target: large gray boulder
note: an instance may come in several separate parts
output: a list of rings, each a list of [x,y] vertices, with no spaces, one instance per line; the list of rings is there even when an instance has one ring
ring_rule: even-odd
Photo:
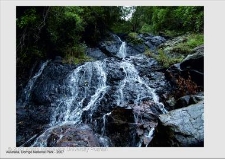
[[[204,101],[201,101],[196,104],[194,104],[184,108],[178,109],[171,111],[167,114],[165,114],[159,115],[159,123],[155,137],[151,144],[153,146],[170,146],[189,147],[193,146],[195,147],[204,146]]]

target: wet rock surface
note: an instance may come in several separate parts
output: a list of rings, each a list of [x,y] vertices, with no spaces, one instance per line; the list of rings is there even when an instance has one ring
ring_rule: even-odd
[[[40,135],[42,131],[48,127],[48,123],[50,122],[51,110],[42,105],[43,106],[34,105],[30,105],[25,108],[21,107],[20,107],[16,109],[16,134],[17,138],[16,142],[16,146],[21,146],[21,145],[25,146],[25,147],[30,145],[38,135]],[[33,139],[30,138],[34,137]],[[31,139],[30,141],[27,140]]]
[[[151,144],[151,146],[178,146],[187,147],[194,146],[192,147],[204,146],[204,103],[205,102],[201,101],[196,104],[194,104],[184,108],[178,109],[171,111],[167,114],[160,115],[159,118],[159,125],[157,128],[157,132]]]
[[[87,125],[81,125],[77,126],[71,125],[62,125],[64,126],[60,126],[52,130],[51,134],[50,135],[47,140],[47,146],[50,147],[98,147],[100,146],[99,143],[98,139],[94,134],[91,128]]]
[[[172,84],[176,85],[176,79],[177,81],[180,77],[186,80],[190,80],[194,82],[199,88],[199,90],[203,90],[204,88],[204,46],[199,46],[193,50],[194,52],[194,53],[189,55],[180,63],[175,64],[170,67],[166,70],[166,77],[170,80]]]
[[[174,100],[174,104],[166,110],[162,102],[163,100],[167,100],[173,90],[172,83],[172,79],[167,72],[165,73],[160,64],[154,58],[149,58],[142,54],[144,51],[144,45],[140,45],[126,44],[126,54],[118,55],[118,51],[122,43],[119,37],[111,35],[108,39],[104,40],[100,43],[98,48],[89,48],[87,54],[98,60],[78,65],[63,64],[62,60],[59,56],[54,61],[49,61],[35,77],[32,84],[25,89],[24,97],[17,101],[17,146],[38,146],[61,147],[84,147],[89,146],[93,147],[110,146],[116,147],[159,146],[164,144],[154,140],[154,135],[159,131],[164,120],[161,121],[161,114],[167,115],[168,111],[176,108],[187,107],[204,99],[204,95],[189,96]],[[176,75],[181,75],[182,70],[188,69],[202,71],[198,68],[191,68],[188,66],[193,64],[192,60],[199,59],[200,55],[195,58],[191,57],[186,59],[186,62],[172,67],[167,70]],[[165,41],[163,37],[148,34],[139,36],[144,41],[155,48]],[[196,143],[191,137],[186,139],[186,143]],[[185,146],[185,143],[180,143],[171,145]],[[183,118],[175,114],[176,118]],[[176,140],[183,139],[176,136]],[[159,132],[164,132],[165,127]],[[201,52],[201,48],[195,51]],[[187,118],[189,114],[184,114]],[[190,127],[191,131],[196,131]],[[196,122],[202,122],[201,119]],[[178,126],[182,125],[178,122]]]

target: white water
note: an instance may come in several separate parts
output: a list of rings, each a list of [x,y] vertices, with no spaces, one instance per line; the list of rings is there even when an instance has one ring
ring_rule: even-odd
[[[115,35],[119,40],[122,44],[121,45],[119,49],[119,53],[118,51],[117,56],[123,59],[126,57],[126,42],[124,42],[119,38],[121,37],[119,37],[116,35]]]
[[[96,109],[97,104],[101,99],[105,93],[107,89],[106,82],[106,74],[104,71],[104,63],[100,62],[101,61],[98,61],[94,62],[88,62],[81,66],[75,69],[73,73],[68,77],[67,82],[68,83],[67,87],[68,87],[70,92],[70,96],[66,96],[59,99],[56,102],[58,106],[57,107],[54,111],[54,113],[51,119],[51,126],[57,125],[69,122],[73,122],[75,124],[81,122],[81,116],[83,112],[84,111],[88,111],[89,109],[92,113],[94,109]],[[97,80],[95,81],[94,92],[91,92],[90,89],[93,78],[94,75]],[[90,102],[86,105],[84,105],[84,99],[90,97]]]
[[[66,80],[68,85],[66,86],[69,88],[70,96],[64,96],[59,99],[55,102],[57,106],[53,111],[53,116],[52,114],[50,125],[49,123],[50,128],[46,130],[43,134],[38,137],[32,146],[47,146],[47,139],[50,135],[53,129],[63,125],[70,124],[78,124],[82,122],[81,118],[84,111],[89,111],[89,117],[91,118],[93,112],[97,107],[99,102],[100,102],[108,87],[106,85],[106,74],[104,71],[105,64],[99,60],[95,62],[88,62],[81,66],[75,69],[69,76]],[[90,91],[93,78],[95,78],[95,81],[93,89],[95,89],[94,92]],[[84,100],[89,97],[90,95],[90,100],[88,104],[84,106]]]
[[[153,134],[155,129],[156,128],[152,127],[149,132],[150,133],[146,136],[149,140],[149,143],[146,144],[146,147],[148,147],[148,145],[151,141],[153,137]]]
[[[120,57],[124,59],[126,56],[126,42],[122,42],[122,43],[119,50],[118,55]]]
[[[55,107],[52,112],[51,121],[49,125],[50,128],[44,131],[34,142],[31,146],[38,146],[43,147],[47,146],[47,140],[51,134],[54,129],[63,125],[70,124],[78,124],[82,123],[82,116],[83,112],[88,111],[88,117],[92,123],[92,115],[94,111],[98,109],[99,104],[101,100],[109,88],[106,84],[107,79],[106,66],[105,61],[96,61],[94,62],[88,62],[83,65],[78,67],[67,77],[65,77],[66,88],[67,88],[69,93],[66,94],[54,102]],[[142,103],[142,100],[148,98],[154,101],[159,107],[163,113],[167,113],[167,110],[165,109],[163,104],[159,102],[159,98],[155,92],[154,88],[149,87],[147,83],[139,76],[139,73],[136,69],[131,60],[125,59],[126,55],[126,43],[121,41],[119,37],[118,38],[122,43],[118,52],[118,56],[122,58],[122,60],[119,64],[117,69],[122,68],[125,74],[125,78],[121,80],[119,84],[116,92],[117,98],[116,100],[117,106],[125,106],[129,103],[128,99],[134,99],[134,104],[138,106]],[[106,117],[111,115],[111,112],[110,112],[103,115],[102,118],[103,124],[101,130],[101,134],[99,140],[106,146],[110,145],[108,140],[105,135]],[[47,63],[45,63],[38,72],[32,79],[26,91],[27,95],[28,95],[27,100],[30,95],[30,91],[35,81],[39,77]],[[135,119],[136,123],[143,122],[139,118],[138,114],[134,114]],[[153,128],[146,137],[151,138],[155,129]],[[130,96],[128,92],[132,92],[135,96]],[[88,99],[88,103],[84,101]]]
[[[137,95],[135,101],[134,99],[134,104],[138,105],[139,104],[141,103],[142,99],[149,97],[150,99],[153,98],[154,103],[158,104],[160,109],[163,113],[167,113],[167,111],[164,107],[164,106],[160,101],[159,103],[159,98],[155,92],[155,90],[147,85],[141,78],[139,75],[138,71],[135,69],[134,65],[127,60],[120,62],[120,69],[121,67],[124,71],[126,75],[124,79],[120,82],[118,89],[118,92],[119,96],[117,100],[117,105],[123,106],[127,104],[128,102],[126,98],[124,96],[124,90],[125,88],[130,90]]]
[[[28,83],[22,93],[22,95],[25,99],[22,101],[18,101],[21,103],[17,104],[23,107],[26,106],[26,105],[30,98],[30,94],[34,84],[38,78],[42,73],[44,69],[47,65],[49,61],[45,61],[47,62],[44,62],[39,70],[28,82]]]
[[[104,136],[105,132],[105,128],[106,120],[106,116],[112,115],[111,114],[111,112],[104,114],[103,117],[103,126],[101,132],[102,130],[102,136]]]

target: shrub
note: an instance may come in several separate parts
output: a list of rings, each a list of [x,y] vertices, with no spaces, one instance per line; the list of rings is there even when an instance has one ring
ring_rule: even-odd
[[[146,56],[156,58],[156,56],[150,51],[151,50],[146,48],[146,49],[144,53]]]
[[[188,47],[189,45],[191,49],[192,47],[192,49],[204,43],[204,38],[203,34],[191,34],[188,39],[187,43]]]
[[[140,44],[144,42],[139,38],[138,37],[138,33],[132,32],[128,34],[128,36],[127,41],[134,44]]]
[[[152,25],[149,25],[145,23],[141,28],[140,31],[140,33],[154,33],[154,31]]]
[[[190,54],[194,48],[204,43],[204,36],[201,34],[192,34],[188,35],[186,40],[181,43],[179,43],[171,50],[177,53],[186,54]]]
[[[81,44],[70,48],[68,47],[65,51],[65,55],[63,61],[63,63],[73,64],[84,63],[82,62],[92,61],[92,58],[88,57],[85,53],[87,46],[85,44]]]
[[[161,49],[158,50],[159,54],[155,56],[156,60],[163,65],[164,68],[166,68],[173,64],[178,63],[182,61],[182,58],[178,58],[170,57]]]

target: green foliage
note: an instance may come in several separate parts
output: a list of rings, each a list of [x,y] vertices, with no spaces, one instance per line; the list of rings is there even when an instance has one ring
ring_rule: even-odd
[[[178,44],[174,47],[173,47],[172,51],[177,53],[186,54],[190,54],[192,50],[191,49],[189,45],[188,46],[186,42],[184,43],[180,43]]]
[[[174,58],[170,57],[160,49],[158,50],[158,54],[155,54],[148,49],[147,49],[144,54],[149,57],[155,58],[164,68],[167,68],[171,65],[179,62],[183,59]]]
[[[82,37],[85,41],[88,44],[92,45],[96,45],[98,41],[99,41],[105,36],[107,31],[111,29],[120,19],[120,17],[122,13],[120,9],[120,7],[112,6],[98,6],[94,7],[89,6],[85,7],[82,7],[84,11],[82,15],[81,15],[85,22],[84,33],[83,31]]]
[[[87,46],[84,44],[80,44],[72,47],[68,47],[65,51],[65,55],[63,61],[63,63],[73,64],[77,64],[93,60],[85,54]]]
[[[181,43],[179,43],[175,46],[174,46],[172,50],[175,52],[184,54],[188,54],[192,52],[192,48],[193,49],[198,46],[204,43],[204,38],[203,34],[192,34],[188,35],[186,40]]]
[[[187,43],[192,49],[204,43],[204,35],[202,34],[191,34],[188,38]]]
[[[183,34],[185,34],[185,32],[184,31],[174,30],[163,30],[165,31],[161,33],[163,33],[169,37],[173,38],[179,36]]]
[[[180,31],[188,32],[186,31],[195,32],[203,32],[204,26],[204,7],[200,6],[153,6],[149,7],[145,6],[139,6],[135,8],[135,11],[131,20],[132,26],[132,30],[135,32],[147,32],[156,33],[170,31],[175,31],[182,32]]]
[[[49,36],[48,43],[49,43],[54,47],[53,52],[57,52],[62,56],[64,56],[68,53],[64,50],[67,50],[67,48],[72,48],[80,43],[81,35],[82,31],[84,31],[84,22],[80,15],[81,14],[83,13],[83,9],[79,7],[72,7],[68,6],[70,7],[52,7],[51,10],[47,24],[47,29],[46,27]]]
[[[83,55],[79,57],[72,56],[70,55],[66,55],[63,60],[63,63],[70,64],[78,64],[91,61],[94,60],[86,55]]]
[[[128,36],[127,41],[134,44],[139,44],[143,42],[139,37],[138,39],[138,33],[132,32],[128,34]]]
[[[161,49],[158,50],[158,54],[157,55],[153,53],[148,49],[145,51],[145,55],[149,57],[155,58],[164,68],[167,68],[172,65],[176,63],[178,63],[182,61],[184,59],[182,58],[177,58],[168,56],[165,52]]]
[[[16,19],[17,25],[19,28],[23,28],[30,25],[34,24],[37,19],[36,12],[37,11],[33,8],[26,10],[24,14],[25,15],[20,18],[18,18]]]
[[[146,56],[156,58],[156,56],[149,50],[151,49],[146,48],[144,53]]]
[[[183,29],[186,30],[197,32],[202,32],[204,28],[204,7],[200,6],[181,6],[174,10],[174,14],[175,14],[177,19],[179,20],[182,25]]]
[[[141,28],[139,32],[142,33],[153,33],[154,31],[153,26],[145,23]]]
[[[129,21],[122,21],[117,23],[116,24],[115,22],[111,28],[112,32],[116,33],[117,34],[121,33],[126,34],[130,33],[130,32],[132,29],[132,27]]]

